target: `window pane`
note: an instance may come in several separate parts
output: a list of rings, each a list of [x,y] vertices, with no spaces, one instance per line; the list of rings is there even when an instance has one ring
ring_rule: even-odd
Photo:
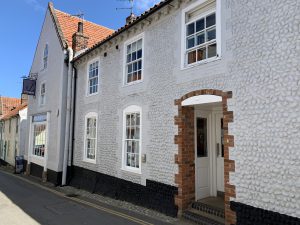
[[[216,56],[216,44],[211,44],[213,45],[209,45],[208,48],[208,58]]]
[[[127,56],[127,63],[131,62],[131,54],[130,54],[128,55]]]
[[[133,43],[132,44],[132,52],[136,51],[136,42],[135,42]]]
[[[140,59],[142,56],[142,50],[140,50],[142,49],[138,50],[137,55],[137,59]]]
[[[189,52],[188,55],[188,64],[190,64],[196,62],[196,49],[195,51]]]
[[[205,35],[203,31],[202,34],[201,32],[198,36],[197,34],[197,45],[203,44],[205,41]]]
[[[187,26],[187,33],[186,31],[188,37],[190,35],[194,33],[195,33],[195,25],[196,24],[192,23],[188,25]]]
[[[204,29],[204,19],[201,19],[197,21],[196,24],[196,32],[198,32]]]
[[[134,139],[139,139],[140,137],[140,127],[138,126],[137,125],[135,134]]]
[[[141,77],[142,73],[140,69],[138,72],[138,80],[141,80]]]
[[[136,56],[137,56],[136,52],[133,52],[132,55],[132,61],[136,60]]]
[[[197,118],[197,157],[207,157],[207,119],[205,118]]]
[[[142,68],[142,61],[138,61],[138,70],[141,70]]]
[[[132,151],[132,141],[129,141],[128,139],[127,144],[127,152],[131,153]]]
[[[131,73],[132,71],[132,64],[128,65],[128,73]]]
[[[140,114],[138,114],[140,113],[136,114],[136,125],[140,125]]]
[[[132,74],[128,74],[127,79],[127,83],[133,82],[132,81]]]
[[[127,54],[130,54],[131,52],[131,45],[128,45],[127,48]]]
[[[206,58],[206,48],[204,47],[205,48],[198,49],[197,52],[197,61],[200,61]]]
[[[136,62],[134,63],[133,64],[133,71],[137,71],[137,67],[138,63]]]
[[[130,162],[131,154],[127,154],[127,158],[126,165],[129,166],[130,166]]]
[[[132,115],[129,114],[127,115],[126,116],[126,126],[130,126],[130,116]]]
[[[137,72],[134,72],[133,75],[133,81],[136,81],[137,79]]]
[[[212,29],[207,31],[207,41],[208,41],[212,40],[216,38],[216,32],[215,28]]]
[[[137,49],[139,49],[137,50],[142,49],[142,39],[138,40],[137,45]]]
[[[195,46],[195,40],[194,36],[187,38],[187,49],[191,48]]]
[[[207,17],[206,18],[206,26],[207,28],[211,26],[215,25],[215,14],[213,14]]]

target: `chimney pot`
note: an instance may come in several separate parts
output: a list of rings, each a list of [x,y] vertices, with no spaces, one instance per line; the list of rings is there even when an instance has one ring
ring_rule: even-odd
[[[77,30],[79,33],[83,33],[83,22],[78,22],[78,30]]]

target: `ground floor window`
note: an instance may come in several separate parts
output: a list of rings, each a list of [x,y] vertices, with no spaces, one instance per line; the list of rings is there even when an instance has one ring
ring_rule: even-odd
[[[122,167],[128,168],[126,169],[140,170],[141,150],[141,109],[136,106],[132,106],[127,108],[124,112],[125,127],[124,136],[124,165],[126,165]]]
[[[33,116],[33,140],[33,155],[41,157],[44,157],[46,149],[47,128],[46,116],[47,115],[36,115],[38,116]]]
[[[95,162],[96,158],[96,154],[97,136],[97,114],[95,113],[90,113],[86,116],[86,120],[85,125],[86,123],[85,132],[85,147],[84,160],[88,161]]]

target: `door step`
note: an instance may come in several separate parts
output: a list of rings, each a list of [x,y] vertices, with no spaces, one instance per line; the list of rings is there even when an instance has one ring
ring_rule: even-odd
[[[191,208],[184,212],[182,216],[186,219],[191,221],[197,224],[204,225],[224,225],[225,223],[225,215],[224,210],[222,207],[218,207],[219,202],[217,205],[215,199],[211,199],[213,200],[208,199],[208,200],[197,201],[192,203]],[[212,204],[213,201],[216,204]]]
[[[199,225],[224,225],[225,223],[224,218],[219,217],[211,214],[207,213],[194,209],[188,209],[190,210],[185,211],[182,216],[186,219],[195,223]]]
[[[225,216],[224,209],[209,205],[200,201],[197,201],[192,203],[192,209],[195,209],[199,211],[206,212],[206,213],[214,215],[218,217],[225,218]]]

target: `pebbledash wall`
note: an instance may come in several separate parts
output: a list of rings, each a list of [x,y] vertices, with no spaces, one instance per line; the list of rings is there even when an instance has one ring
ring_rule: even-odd
[[[225,92],[232,91],[232,98],[227,100],[228,110],[233,112],[234,120],[229,126],[229,134],[234,136],[234,147],[229,147],[229,159],[235,161],[235,172],[229,173],[229,184],[235,186],[235,198],[231,198],[231,208],[237,212],[236,224],[267,224],[273,221],[272,215],[278,213],[283,214],[283,221],[295,221],[294,224],[299,224],[300,210],[300,154],[298,150],[300,142],[299,132],[300,92],[299,53],[297,38],[299,34],[299,3],[295,1],[241,1],[223,0],[218,2],[221,6],[221,56],[216,60],[187,68],[181,69],[182,10],[197,1],[185,1],[180,4],[176,1],[150,16],[151,22],[145,20],[119,35],[111,41],[85,55],[75,62],[77,70],[74,157],[73,185],[85,188],[90,184],[94,184],[92,191],[106,194],[113,197],[130,200],[142,205],[148,197],[142,198],[148,189],[157,190],[150,192],[161,196],[161,202],[145,205],[175,216],[178,210],[173,196],[179,192],[174,178],[179,170],[174,158],[178,151],[178,147],[174,141],[174,136],[178,134],[178,128],[174,123],[174,117],[178,115],[178,107],[174,105],[174,101],[191,92],[206,89],[220,90]],[[146,154],[148,160],[141,165],[141,175],[122,170],[122,154],[123,110],[130,105],[139,105],[142,110],[142,147],[141,154]],[[144,47],[144,62],[143,81],[135,85],[123,86],[123,72],[124,42],[141,34],[143,35]],[[85,115],[90,112],[98,112],[98,126],[96,164],[83,162]],[[96,58],[100,60],[100,71],[99,94],[86,97],[87,75],[87,63]],[[158,209],[155,204],[170,205],[168,210]],[[257,221],[257,216],[251,212],[258,212],[261,218],[268,218],[262,222]],[[114,188],[114,184],[120,184],[121,188]],[[164,196],[164,191],[172,194]]]

